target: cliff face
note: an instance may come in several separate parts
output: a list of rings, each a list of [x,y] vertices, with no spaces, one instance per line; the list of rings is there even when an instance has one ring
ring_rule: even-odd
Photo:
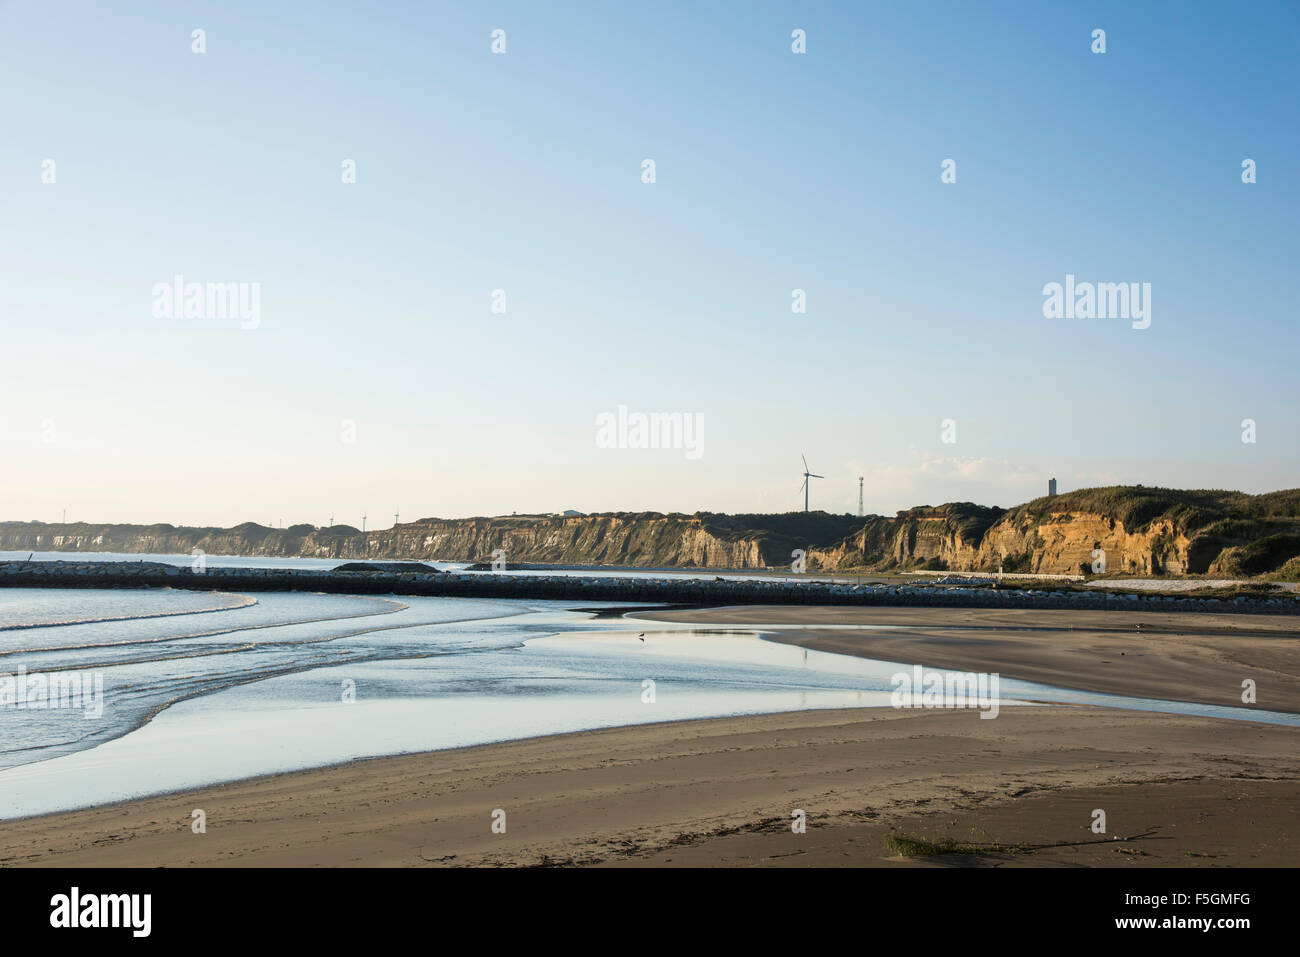
[[[1002,514],[1002,509],[981,507],[968,503],[956,503],[935,508],[921,507],[898,513],[894,519],[871,516],[859,532],[830,548],[814,549],[809,552],[809,565],[818,569],[831,571],[866,567],[880,570],[916,568],[943,569],[965,568],[975,563],[983,534]]]
[[[1188,552],[1191,542],[1186,533],[1170,520],[1157,521],[1143,531],[1130,533],[1114,518],[1084,512],[1066,511],[1040,518],[1018,517],[1009,519],[990,529],[977,553],[953,568],[972,569],[995,569],[1000,566],[1006,571],[1060,574],[1089,573],[1104,552],[1104,571],[1140,574],[1185,574],[1188,570]]]
[[[1137,574],[1208,574],[1227,577],[1273,574],[1294,578],[1300,563],[1300,489],[1253,496],[1235,492],[1150,489],[1139,486],[1091,489],[1035,500],[1004,513],[967,504],[909,510],[892,519],[870,519],[862,530],[834,547],[815,551],[818,567],[829,570],[863,567],[885,570],[899,567],[1054,574],[1090,573],[1104,552],[1104,571]]]
[[[497,549],[504,550],[508,561],[674,567],[758,568],[790,562],[788,542],[831,541],[846,534],[858,520],[815,513],[808,516],[758,516],[664,515],[657,513],[622,513],[574,517],[508,517],[453,520],[427,519],[365,534],[347,525],[324,529],[303,525],[280,530],[249,523],[229,529],[159,526],[17,523],[0,523],[0,550],[189,554],[196,548],[213,555],[465,561],[490,560]],[[768,519],[751,527],[739,519]],[[793,523],[794,529],[772,528]]]
[[[1092,566],[1095,551],[1105,551],[1106,571],[1140,574],[1220,574],[1232,577],[1281,572],[1300,552],[1300,489],[1253,495],[1221,491],[1182,491],[1138,486],[1092,489],[1032,501],[1010,511],[987,532],[973,567],[1056,573],[1077,573]]]
[[[351,554],[364,554],[360,531],[342,525],[329,532],[302,525],[280,530],[249,523],[232,528],[119,525],[24,523],[0,523],[0,550],[176,554],[189,554],[196,547],[209,554],[244,555],[270,557],[314,557],[333,558]]]
[[[821,571],[918,569],[1076,574],[1092,568],[1096,552],[1105,551],[1106,571],[1142,574],[1210,574],[1234,577],[1264,574],[1300,577],[1300,489],[1254,496],[1234,492],[1149,489],[1140,486],[1083,490],[1035,500],[1007,511],[965,503],[909,509],[892,518],[837,516],[819,512],[758,515],[619,513],[564,517],[520,516],[447,520],[431,518],[364,534],[349,525],[323,529],[304,524],[281,530],[249,523],[229,529],[118,525],[0,523],[0,550],[190,554],[195,547],[209,554],[334,559],[486,561],[500,548],[510,562],[753,569],[789,567],[794,549],[806,550],[808,569]]]
[[[765,566],[758,539],[715,535],[699,517],[651,514],[607,515],[555,518],[480,518],[464,520],[425,520],[367,536],[366,546],[371,556],[477,561],[491,559],[493,552],[501,548],[510,561],[588,564],[754,568]]]

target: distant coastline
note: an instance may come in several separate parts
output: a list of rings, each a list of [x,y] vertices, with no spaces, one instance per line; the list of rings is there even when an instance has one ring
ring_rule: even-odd
[[[915,507],[890,517],[801,512],[778,514],[663,514],[658,512],[500,516],[457,519],[427,518],[368,533],[347,525],[320,527],[300,523],[281,530],[249,522],[232,528],[78,523],[0,522],[0,551],[45,551],[229,555],[326,559],[533,563],[567,566],[765,570],[792,569],[826,572],[974,571],[1095,577],[1122,574],[1300,581],[1300,488],[1254,495],[1227,491],[1192,491],[1126,486],[1080,490],[1040,498],[1008,510],[965,503]]]

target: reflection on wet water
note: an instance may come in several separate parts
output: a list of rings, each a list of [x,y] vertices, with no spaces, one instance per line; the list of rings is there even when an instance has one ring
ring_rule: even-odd
[[[705,628],[618,618],[594,619],[572,602],[260,593],[252,604],[239,597],[153,589],[97,592],[7,589],[0,591],[0,620],[18,627],[0,631],[0,672],[11,675],[92,676],[103,685],[102,709],[15,707],[0,678],[0,780],[0,818],[25,815],[363,757],[458,746],[605,726],[815,708],[888,706],[897,664],[832,654],[761,639],[753,628]],[[1296,724],[1296,716],[1095,695],[1003,680],[1002,700],[1073,702]]]

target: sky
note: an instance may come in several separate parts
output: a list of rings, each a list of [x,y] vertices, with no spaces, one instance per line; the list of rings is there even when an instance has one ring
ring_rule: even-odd
[[[868,514],[957,500],[1007,506],[1059,489],[1126,483],[1257,492],[1300,485],[1296,300],[1300,175],[1300,5],[1196,3],[331,3],[0,3],[0,519],[208,525],[361,523],[557,511],[783,512],[803,508],[801,454],[814,472],[811,507],[856,513],[861,476]],[[1079,282],[1150,284],[1150,326],[1138,329],[1125,317],[1047,318],[1044,288],[1070,274]],[[626,415],[679,412],[693,427],[690,447],[644,448],[636,431],[600,435],[622,406]],[[168,309],[162,297],[178,275],[185,284],[242,284],[249,311]]]

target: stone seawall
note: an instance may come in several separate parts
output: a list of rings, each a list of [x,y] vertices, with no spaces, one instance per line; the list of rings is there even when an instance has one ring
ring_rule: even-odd
[[[994,589],[941,585],[840,584],[818,581],[624,578],[562,575],[532,576],[491,573],[346,572],[327,570],[246,568],[210,568],[204,573],[162,563],[128,562],[0,562],[0,587],[105,588],[156,587],[243,592],[275,590],[333,593],[682,604],[839,604],[889,606],[1203,612],[1300,615],[1300,597],[1222,599],[1005,588]]]

